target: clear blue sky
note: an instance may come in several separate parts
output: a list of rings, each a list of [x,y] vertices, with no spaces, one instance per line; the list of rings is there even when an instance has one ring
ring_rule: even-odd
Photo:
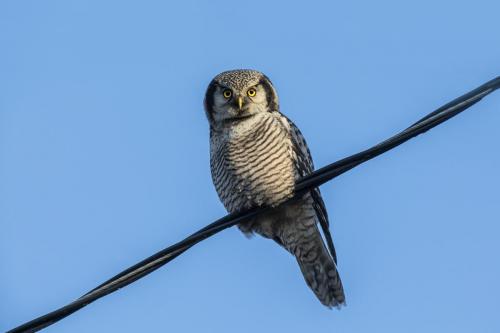
[[[308,1],[304,3],[253,1],[4,1],[0,5],[0,332],[66,304],[109,277],[225,214],[213,187],[209,169],[208,127],[201,104],[206,86],[219,71],[243,67],[261,70],[272,79],[280,95],[282,110],[304,131],[318,168],[385,139],[446,102],[500,74],[499,1]],[[330,218],[348,305],[340,311],[324,309],[306,286],[293,258],[273,242],[256,237],[248,241],[237,229],[229,229],[195,247],[169,265],[134,284],[91,305],[46,330],[50,332],[376,332],[499,332],[500,266],[500,197],[500,91],[460,116],[321,187]]]

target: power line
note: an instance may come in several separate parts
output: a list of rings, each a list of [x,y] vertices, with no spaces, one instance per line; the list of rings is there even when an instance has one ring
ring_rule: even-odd
[[[231,227],[246,220],[274,209],[267,207],[261,207],[238,213],[227,215],[191,235],[185,239],[171,246],[128,268],[69,304],[47,314],[32,320],[9,331],[7,333],[35,332],[53,324],[75,312],[94,301],[130,284],[166,264],[196,244],[227,228]],[[444,105],[396,135],[368,149],[340,160],[324,167],[300,179],[296,184],[296,194],[291,200],[299,197],[306,192],[325,183],[359,165],[396,147],[414,137],[425,132],[460,113],[481,100],[485,96],[500,88],[500,76]]]

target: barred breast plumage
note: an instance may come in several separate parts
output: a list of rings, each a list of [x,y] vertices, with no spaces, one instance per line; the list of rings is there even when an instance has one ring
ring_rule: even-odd
[[[256,233],[274,240],[295,256],[306,281],[321,302],[329,307],[342,305],[345,300],[342,284],[336,266],[336,256],[328,226],[328,217],[320,192],[316,189],[295,200],[282,203],[294,195],[294,185],[297,180],[313,171],[313,165],[310,153],[302,134],[291,121],[278,111],[277,95],[269,80],[259,72],[253,71],[241,70],[222,73],[213,80],[206,93],[205,106],[210,125],[211,171],[214,184],[221,200],[228,211],[233,212],[264,205],[276,207],[271,212],[239,225],[240,229],[247,234]],[[326,241],[326,247],[317,224],[321,225]],[[243,100],[242,95],[252,88],[252,94],[246,93],[250,97]],[[231,88],[231,94],[226,92]]]
[[[226,128],[219,133],[212,135],[211,144],[211,163],[212,175],[216,189],[226,209],[231,212],[262,205],[276,205],[293,195],[295,176],[294,166],[292,162],[292,144],[286,130],[277,117],[270,113],[264,113],[241,121],[232,127]]]

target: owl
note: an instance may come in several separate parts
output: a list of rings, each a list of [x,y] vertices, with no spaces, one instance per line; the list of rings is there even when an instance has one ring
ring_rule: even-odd
[[[346,302],[341,280],[336,266],[337,260],[330,232],[327,211],[318,188],[290,201],[286,201],[294,196],[295,182],[314,170],[312,158],[304,138],[293,122],[280,112],[277,93],[270,80],[259,71],[242,69],[223,72],[215,77],[208,86],[205,97],[204,105],[210,128],[210,161],[212,178],[219,197],[226,209],[232,213],[260,206],[269,206],[274,207],[270,212],[238,225],[239,229],[248,236],[254,233],[273,240],[292,254],[296,259],[306,282],[321,303],[328,307],[338,307]],[[321,227],[326,244],[319,229],[318,224]]]

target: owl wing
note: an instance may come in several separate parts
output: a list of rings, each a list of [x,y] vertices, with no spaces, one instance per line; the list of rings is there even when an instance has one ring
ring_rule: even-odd
[[[300,178],[306,176],[314,171],[314,166],[309,148],[306,143],[305,139],[300,131],[291,120],[285,117],[290,127],[290,131],[294,153],[296,157],[294,160],[295,166]],[[329,251],[336,264],[337,262],[336,254],[331,234],[329,230],[329,223],[328,216],[325,205],[320,192],[319,188],[315,188],[310,192],[313,200],[313,207],[315,211],[322,229]]]

